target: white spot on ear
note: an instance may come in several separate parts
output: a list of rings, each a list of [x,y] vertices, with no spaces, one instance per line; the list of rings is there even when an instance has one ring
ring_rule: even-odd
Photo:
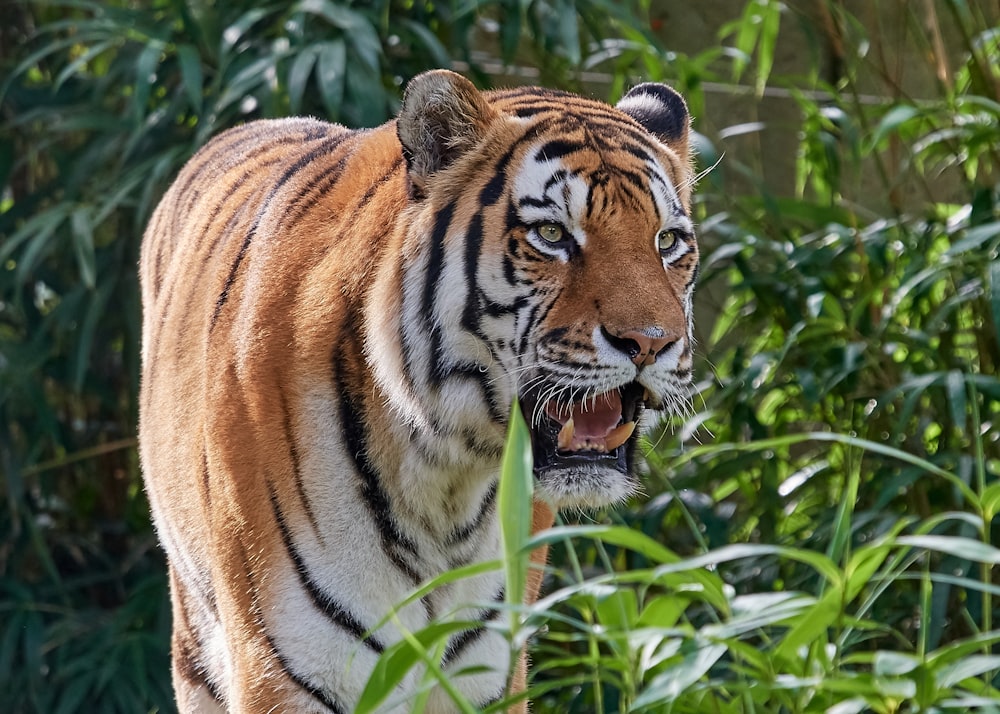
[[[644,93],[639,93],[623,97],[615,107],[629,115],[656,114],[663,111],[663,106],[660,100],[653,95]]]

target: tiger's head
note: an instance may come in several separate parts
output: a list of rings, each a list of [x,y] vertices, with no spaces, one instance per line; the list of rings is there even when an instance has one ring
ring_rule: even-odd
[[[594,507],[622,500],[638,488],[632,465],[643,410],[675,410],[686,401],[692,370],[692,295],[698,268],[698,252],[690,210],[692,172],[689,148],[689,115],[683,99],[665,84],[638,84],[614,107],[565,93],[531,87],[481,93],[467,79],[445,70],[417,76],[408,87],[396,128],[410,176],[411,203],[408,209],[412,269],[404,279],[403,349],[410,372],[413,401],[439,434],[460,435],[462,444],[495,449],[502,443],[508,407],[516,396],[531,430],[537,492],[557,507]]]

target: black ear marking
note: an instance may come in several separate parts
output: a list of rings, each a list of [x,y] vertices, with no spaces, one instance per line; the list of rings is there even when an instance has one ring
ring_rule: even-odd
[[[435,70],[415,76],[407,86],[397,122],[397,133],[408,168],[414,196],[423,195],[426,181],[430,176],[451,164],[460,155],[474,146],[483,135],[487,126],[498,116],[476,87],[467,78],[447,70]]]
[[[690,116],[685,101],[678,92],[664,84],[647,82],[637,85],[624,95],[618,103],[617,108],[632,117],[667,145],[682,144],[686,145],[690,121]]]

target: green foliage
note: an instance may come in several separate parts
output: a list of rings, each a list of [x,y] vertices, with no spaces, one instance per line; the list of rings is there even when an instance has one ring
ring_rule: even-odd
[[[475,49],[539,66],[542,83],[576,88],[583,69],[609,72],[611,98],[635,77],[669,81],[686,93],[695,119],[706,117],[706,86],[739,80],[758,98],[784,87],[802,121],[795,157],[750,157],[731,153],[701,180],[697,209],[703,248],[702,296],[723,296],[718,315],[704,330],[700,379],[692,411],[648,435],[649,497],[580,527],[564,524],[524,545],[522,532],[510,531],[507,560],[442,575],[413,595],[488,568],[508,567],[510,582],[522,577],[525,549],[544,540],[554,547],[543,600],[531,606],[507,601],[513,653],[530,637],[536,712],[997,712],[1000,473],[1000,141],[997,19],[975,2],[909,3],[899,11],[909,32],[898,45],[834,2],[817,3],[821,22],[788,3],[750,0],[694,55],[664,49],[647,25],[629,18],[649,8],[600,0],[426,2],[305,0],[289,4],[67,1],[7,5],[0,40],[0,467],[4,480],[0,527],[0,709],[15,712],[172,710],[167,656],[169,616],[164,566],[149,525],[134,452],[139,323],[135,270],[140,233],[156,200],[182,162],[214,133],[241,120],[294,113],[315,114],[356,126],[378,124],[394,112],[402,83],[425,68],[463,61],[480,83],[489,82]],[[427,683],[449,685],[433,662],[446,637],[470,623],[446,621],[387,649],[364,705],[375,707],[389,685],[420,662]],[[930,59],[936,95],[913,98],[878,62],[908,54]],[[790,73],[780,62],[781,39],[799,30],[841,49],[830,72],[811,55]],[[512,447],[506,475],[505,521],[527,508],[521,452]],[[774,193],[757,166],[783,159],[795,168],[794,194]],[[936,53],[934,26],[956,42],[955,62]],[[697,137],[705,170],[720,154],[707,135]]]

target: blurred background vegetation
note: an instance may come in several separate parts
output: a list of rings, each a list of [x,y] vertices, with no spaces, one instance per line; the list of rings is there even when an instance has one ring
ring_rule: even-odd
[[[397,0],[252,3],[241,0],[5,1],[0,31],[0,700],[2,712],[172,712],[168,655],[169,614],[163,558],[149,524],[135,450],[139,325],[136,267],[141,230],[157,199],[183,161],[217,131],[250,118],[305,113],[361,127],[390,118],[406,80],[423,69],[452,65],[485,86],[530,82],[563,87],[613,100],[635,80],[666,80],[686,94],[694,115],[702,178],[696,205],[704,267],[698,295],[699,381],[690,411],[649,435],[647,494],[624,508],[582,519],[602,527],[558,532],[548,588],[554,593],[531,614],[549,624],[534,640],[536,711],[833,712],[998,711],[1000,501],[1000,6],[985,0],[812,0],[676,3],[665,0]]]

